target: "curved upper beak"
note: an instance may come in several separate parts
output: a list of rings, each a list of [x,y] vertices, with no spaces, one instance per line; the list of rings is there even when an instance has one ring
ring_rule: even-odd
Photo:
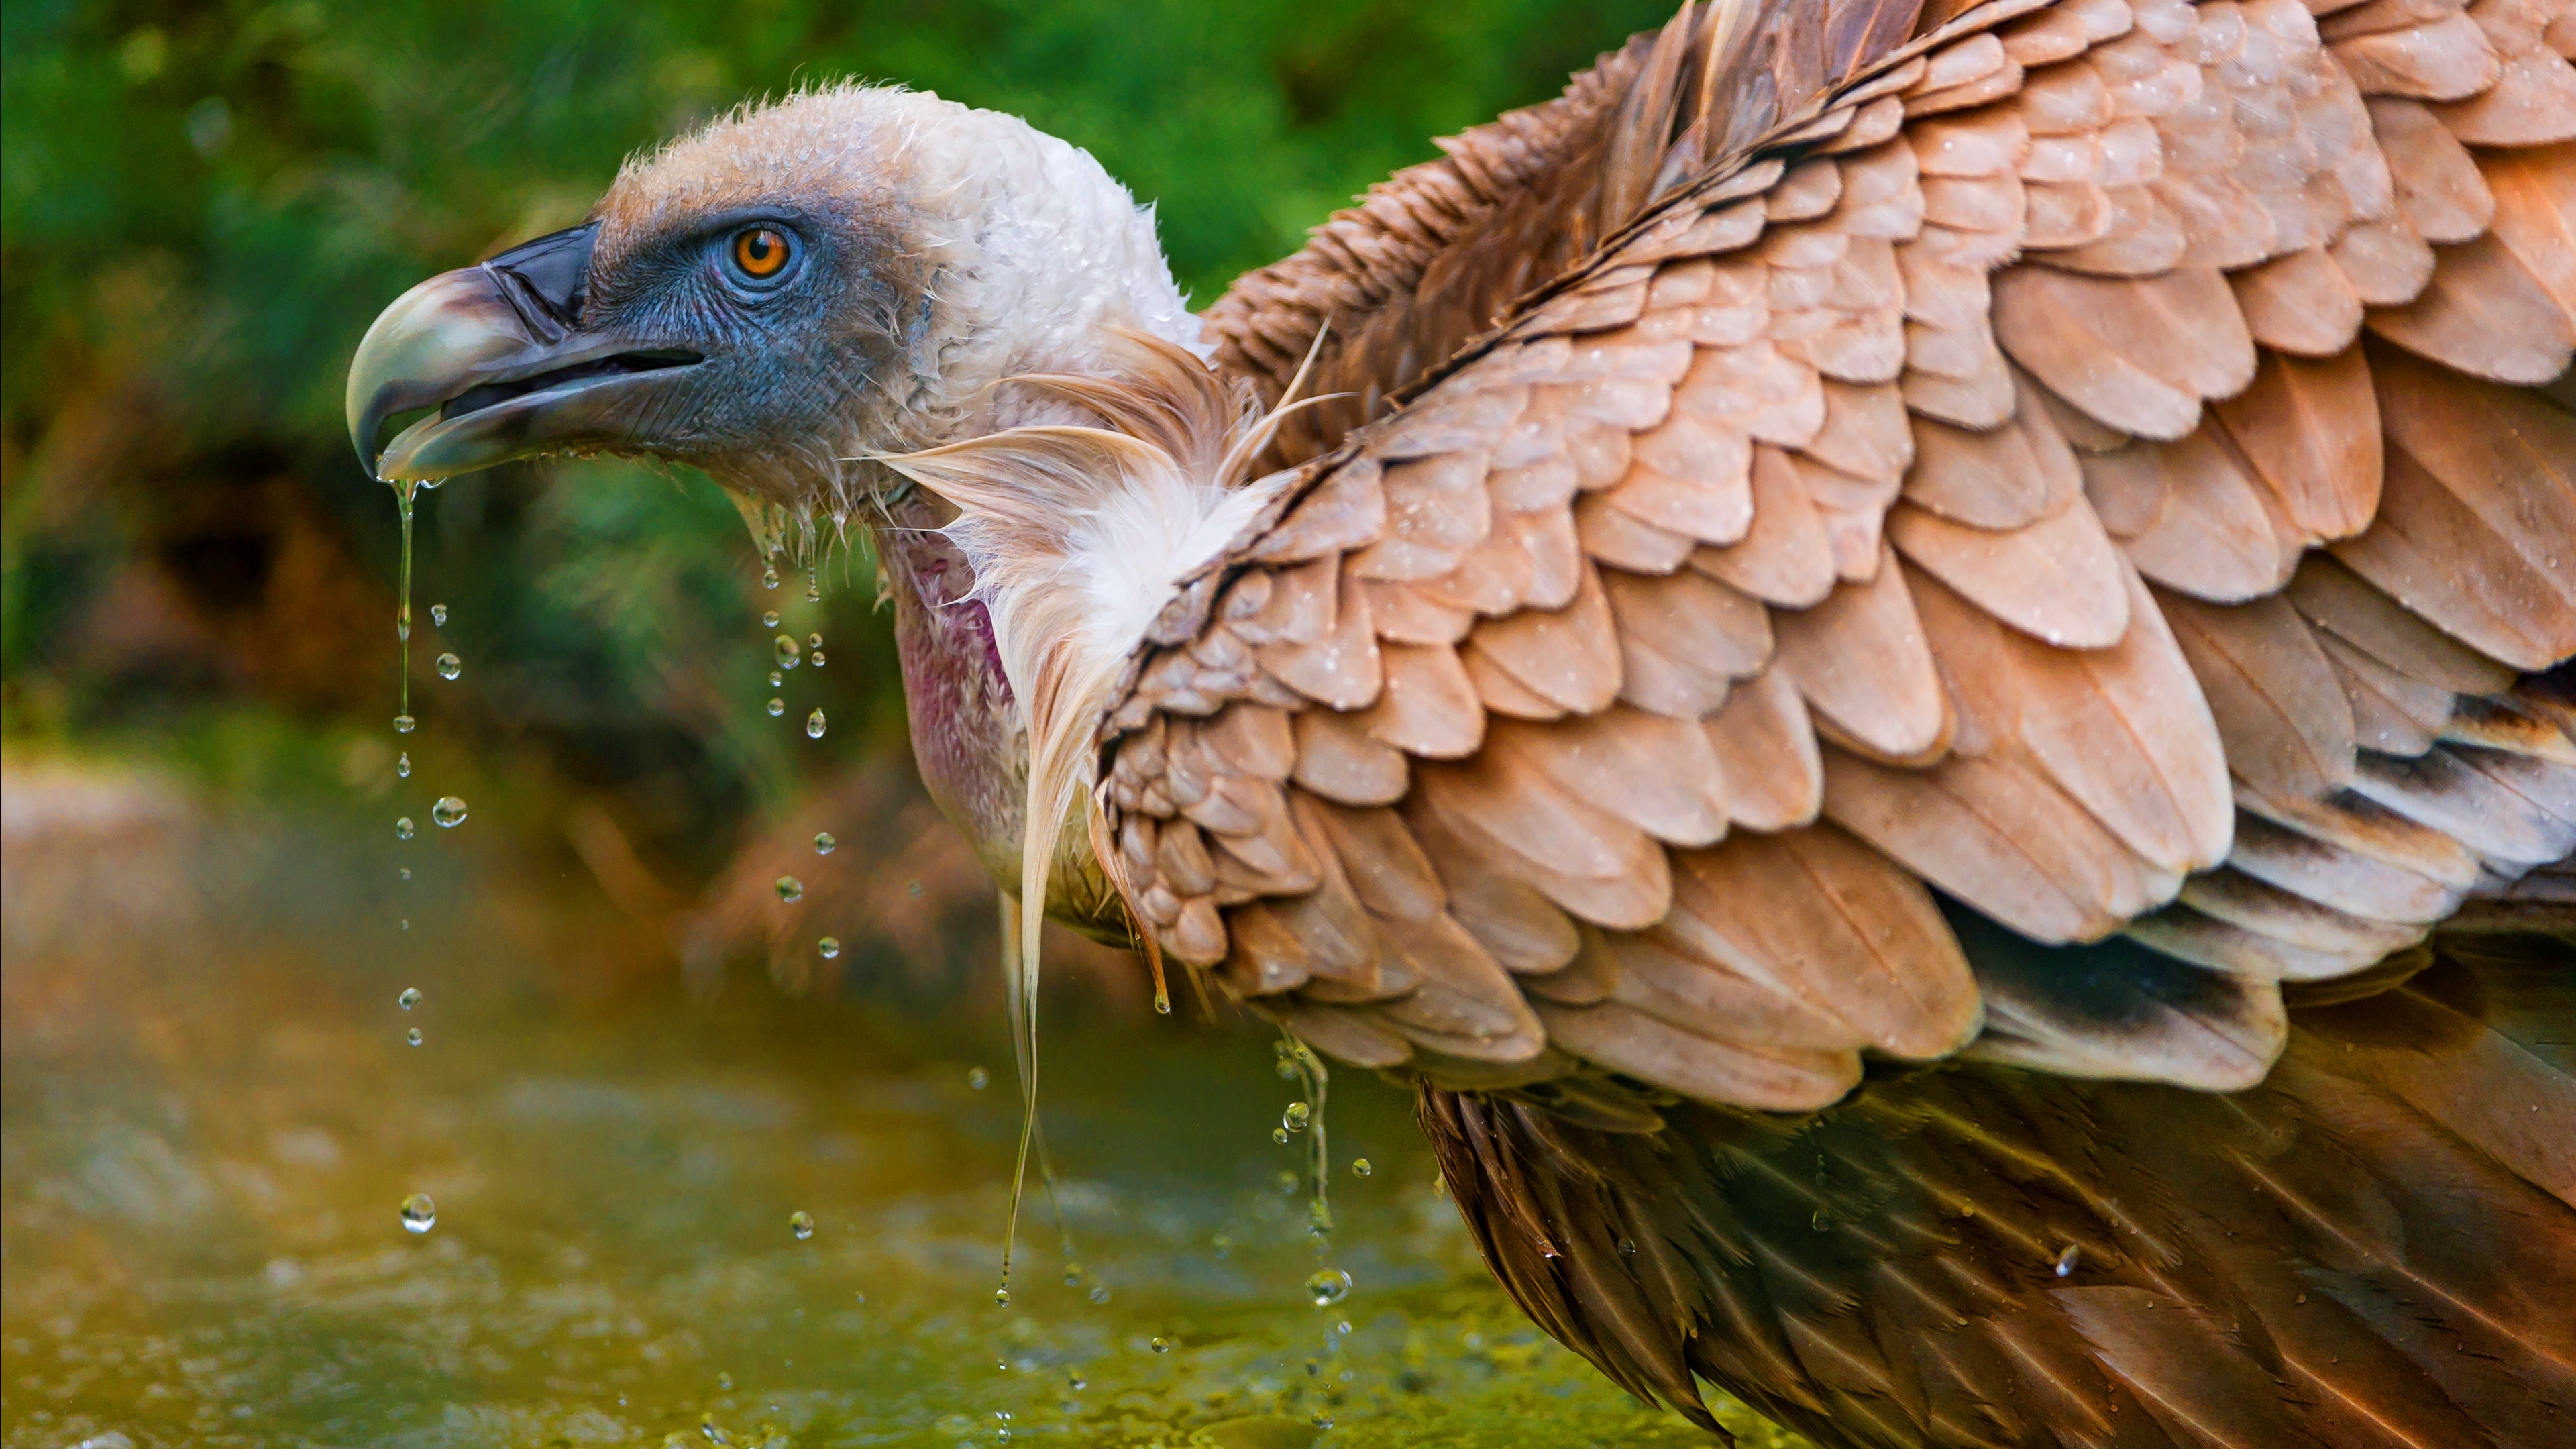
[[[612,448],[633,439],[666,375],[702,360],[695,352],[638,345],[634,339],[586,331],[579,325],[596,223],[532,241],[474,267],[444,273],[419,284],[388,307],[369,328],[352,361],[345,404],[353,445],[372,474],[387,481],[430,480],[541,453]],[[434,410],[385,444],[379,437],[389,417],[425,408]]]

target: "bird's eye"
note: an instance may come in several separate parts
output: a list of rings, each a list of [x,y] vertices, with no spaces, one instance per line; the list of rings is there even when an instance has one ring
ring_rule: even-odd
[[[770,227],[750,227],[736,234],[731,243],[731,257],[736,267],[747,277],[756,281],[765,281],[778,276],[790,257],[790,245],[785,235]]]

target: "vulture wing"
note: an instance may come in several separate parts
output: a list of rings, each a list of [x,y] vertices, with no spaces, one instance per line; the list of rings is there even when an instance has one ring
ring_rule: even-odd
[[[2542,394],[2576,346],[2576,14],[2544,0],[1995,1],[1956,13],[1860,0],[1689,9],[1545,106],[1456,140],[1211,310],[1227,363],[1274,391],[1327,320],[1324,386],[1360,394],[1280,445],[1304,470],[1268,516],[1159,619],[1105,736],[1102,795],[1126,894],[1163,948],[1332,1055],[1466,1089],[1582,1083],[1607,1071],[1696,1102],[1787,1111],[1830,1105],[1860,1081],[1864,1053],[1913,1062],[1966,1053],[2067,1075],[2237,1089],[2262,1080],[2285,1045],[2284,985],[2347,978],[2416,943],[2466,900],[2576,850],[2576,420]]]

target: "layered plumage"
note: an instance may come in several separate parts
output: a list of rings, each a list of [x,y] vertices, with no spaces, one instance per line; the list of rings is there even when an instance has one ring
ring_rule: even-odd
[[[2576,1284],[2576,416],[2576,13],[2562,0],[1719,0],[1606,58],[1559,99],[1452,140],[1188,324],[1121,191],[1087,159],[930,99],[842,89],[735,119],[626,177],[601,213],[587,293],[530,259],[389,312],[352,379],[362,452],[388,408],[448,400],[393,451],[421,471],[530,450],[523,435],[697,460],[741,493],[770,546],[819,515],[871,528],[888,577],[924,773],[1003,885],[1096,926],[1121,913],[1147,946],[1332,1056],[1414,1080],[1452,1191],[1504,1283],[1544,1326],[1628,1386],[1702,1420],[1707,1379],[1837,1445],[2546,1444],[2576,1437],[2576,1348],[2558,1284]],[[773,293],[736,278],[720,329],[643,307],[681,259],[720,280],[724,229],[759,223],[818,258]],[[524,322],[534,295],[569,341],[484,329],[408,376],[426,315],[501,316],[495,288]],[[595,420],[596,370],[533,371],[619,346],[651,407]],[[1243,447],[1307,365],[1320,401]],[[2463,938],[2467,916],[2559,936]]]
[[[1320,386],[1355,396],[1291,428],[1278,516],[1161,618],[1102,754],[1130,899],[1166,948],[1326,1051],[1425,1082],[1424,1120],[1498,1273],[1544,1325],[1638,1391],[1695,1410],[1697,1373],[1838,1442],[2541,1443],[2576,1432],[2576,1346],[2518,1281],[2576,1278],[2576,1111],[2564,1067],[2438,993],[2505,989],[2457,963],[2400,988],[2445,920],[2576,850],[2576,423],[2548,393],[2576,348],[2576,15],[2514,3],[2072,3],[1965,9],[1827,3],[1687,12],[1542,107],[1457,140],[1211,309],[1224,365],[1275,380],[1328,321]],[[2513,976],[2524,1042],[2576,1033],[2576,967],[2562,944]],[[2301,992],[2370,1000],[2294,1017]]]

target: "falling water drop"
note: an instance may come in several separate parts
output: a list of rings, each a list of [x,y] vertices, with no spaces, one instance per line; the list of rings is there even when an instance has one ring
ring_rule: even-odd
[[[424,999],[423,994],[416,988],[407,987],[397,996],[397,1004],[402,1010],[409,1011],[419,1006]]]
[[[781,634],[774,638],[774,656],[777,667],[783,671],[796,669],[801,662],[802,648],[792,636]]]
[[[826,717],[822,709],[818,706],[810,713],[805,725],[805,731],[810,739],[820,739],[825,735],[827,727]]]
[[[1166,1354],[1171,1350],[1171,1345],[1168,1340],[1160,1336],[1153,1336],[1150,1341],[1151,1351],[1157,1354]]]
[[[791,1213],[789,1223],[792,1234],[799,1241],[810,1239],[815,1232],[815,1222],[811,1214],[803,1210],[798,1210]]]
[[[441,678],[452,682],[460,677],[462,671],[461,658],[452,652],[443,652],[436,658],[434,667]]]
[[[2070,1243],[2056,1258],[2054,1266],[2055,1275],[2060,1278],[2069,1278],[2077,1266],[2080,1255],[2080,1246]]]
[[[398,755],[396,770],[399,778],[409,778],[411,771],[411,764],[406,751]]]
[[[1353,1160],[1351,1167],[1353,1174],[1358,1177],[1365,1178],[1369,1177],[1373,1170],[1369,1159],[1362,1157]]]
[[[1310,1299],[1319,1308],[1337,1303],[1346,1297],[1352,1286],[1352,1280],[1347,1272],[1336,1268],[1325,1268],[1308,1277],[1306,1288]]]
[[[823,645],[823,636],[818,632],[809,634],[808,647],[814,649],[820,649]]]
[[[412,716],[406,712],[397,715],[392,722],[397,733],[406,734],[413,732],[416,722]]]
[[[412,878],[412,871],[409,866],[399,867],[398,874],[399,879],[407,881]]]
[[[1069,1260],[1064,1266],[1064,1282],[1067,1287],[1080,1287],[1085,1276],[1085,1270],[1079,1262]]]
[[[399,840],[409,840],[413,838],[416,832],[413,821],[408,817],[401,817],[396,821],[395,832]]]
[[[1090,1302],[1096,1305],[1108,1304],[1112,1296],[1111,1291],[1107,1285],[1096,1283],[1090,1289],[1087,1296]]]
[[[775,590],[780,586],[780,578],[774,563],[765,564],[762,585],[765,589]]]
[[[455,796],[443,796],[435,802],[431,812],[433,820],[439,827],[451,829],[460,824],[467,818],[468,809],[465,801]]]
[[[970,1069],[967,1077],[971,1090],[982,1091],[989,1085],[990,1076],[986,1069],[979,1065]]]
[[[1311,1116],[1311,1109],[1307,1103],[1302,1101],[1294,1101],[1289,1104],[1283,1114],[1282,1125],[1289,1133],[1300,1133],[1307,1129]]]
[[[820,603],[822,596],[819,583],[819,570],[813,565],[809,563],[807,597],[809,602]]]
[[[1211,1250],[1218,1259],[1224,1259],[1230,1256],[1234,1243],[1229,1234],[1217,1233],[1211,1240]]]
[[[818,855],[829,855],[836,848],[837,840],[829,831],[817,833],[814,839],[815,850]]]
[[[773,689],[782,686],[784,681],[784,672],[774,669],[768,672],[768,682]]]
[[[1076,1391],[1087,1389],[1087,1380],[1078,1367],[1068,1369],[1068,1387]]]
[[[1289,1132],[1285,1125],[1272,1129],[1272,1138],[1278,1145],[1285,1145],[1289,1140]]]
[[[420,1028],[415,1027],[407,1030],[406,1035],[406,1041],[411,1045],[417,1047],[423,1044],[424,1034]]]
[[[785,703],[782,698],[773,696],[766,705],[766,712],[772,717],[782,717],[785,711]]]
[[[818,648],[809,653],[808,663],[814,668],[820,671],[825,665],[825,656],[823,651]]]
[[[774,629],[778,627],[781,621],[781,613],[777,610],[773,609],[765,612],[762,616],[762,622],[765,627]]]
[[[401,1203],[400,1218],[406,1230],[415,1234],[426,1234],[434,1226],[436,1218],[435,1204],[427,1194],[413,1193]]]
[[[837,938],[829,935],[819,938],[817,945],[818,952],[823,959],[828,960],[836,959],[841,952],[841,944]]]
[[[1283,1170],[1276,1175],[1275,1184],[1282,1196],[1294,1196],[1298,1188],[1298,1177],[1295,1172]]]
[[[781,876],[776,880],[775,889],[778,899],[783,903],[794,903],[802,899],[805,888],[801,881],[791,876]]]
[[[434,625],[441,627],[445,625],[448,619],[448,607],[442,603],[433,603],[430,611],[432,619]]]

